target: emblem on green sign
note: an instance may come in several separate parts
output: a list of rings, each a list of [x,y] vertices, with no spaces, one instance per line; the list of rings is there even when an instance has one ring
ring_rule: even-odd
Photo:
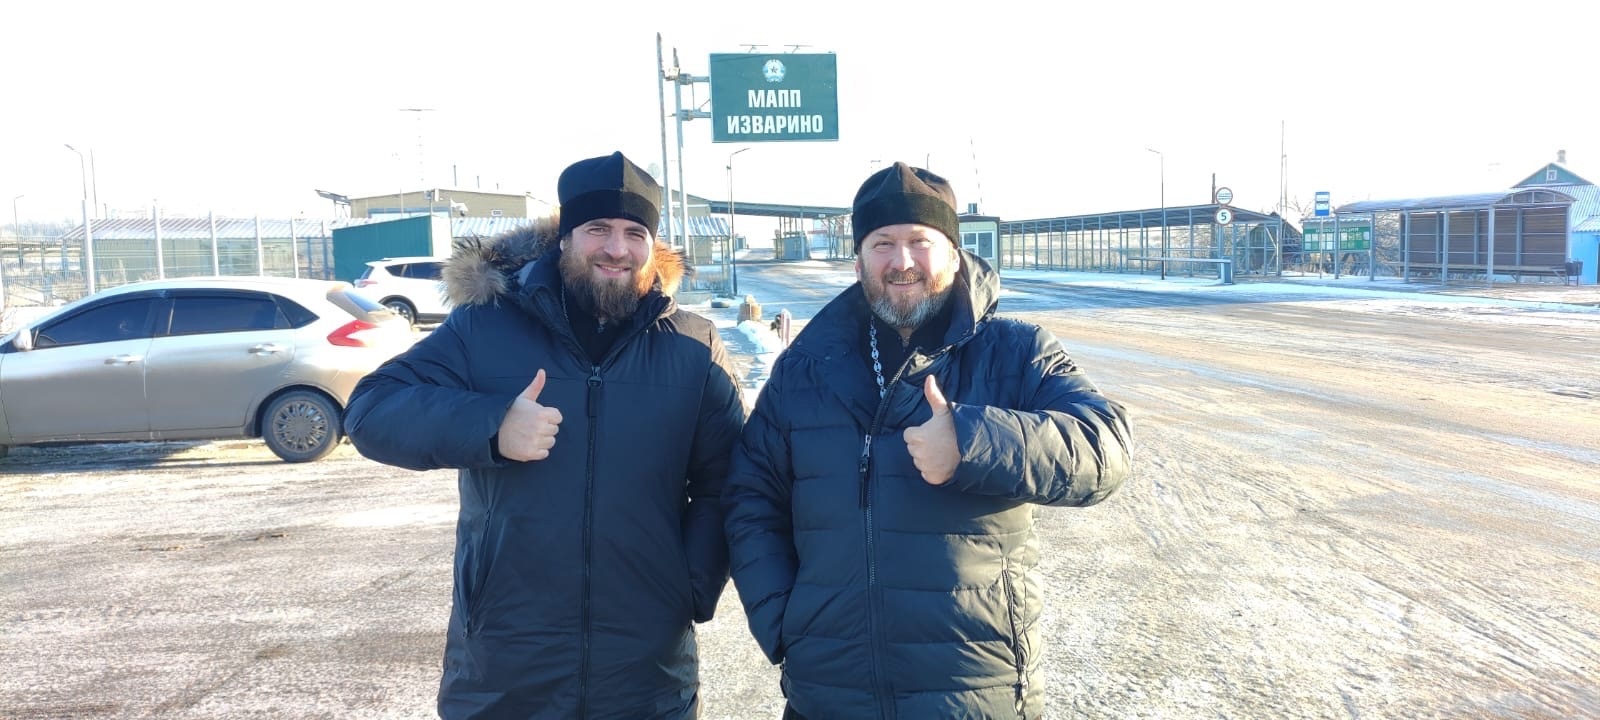
[[[780,60],[774,58],[767,61],[763,68],[763,73],[767,82],[782,82],[786,73],[786,68]]]

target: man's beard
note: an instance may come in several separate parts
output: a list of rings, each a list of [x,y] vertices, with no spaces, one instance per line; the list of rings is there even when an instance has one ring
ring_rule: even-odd
[[[940,311],[948,300],[954,286],[953,277],[941,289],[933,290],[929,278],[923,273],[916,271],[892,271],[883,274],[877,281],[863,282],[873,313],[890,326],[900,330],[915,330]],[[904,280],[920,280],[929,293],[920,300],[908,300],[899,305],[889,296],[888,283]]]
[[[627,319],[634,314],[642,297],[652,286],[654,266],[654,257],[647,260],[642,268],[635,268],[632,278],[598,279],[594,276],[595,270],[590,259],[573,252],[563,252],[560,264],[563,285],[567,293],[602,321],[617,321]]]

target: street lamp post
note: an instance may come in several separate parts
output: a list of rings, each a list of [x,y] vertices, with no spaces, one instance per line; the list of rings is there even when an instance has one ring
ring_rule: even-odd
[[[13,197],[13,237],[17,245],[18,265],[19,272],[23,270],[23,245],[20,230],[20,223],[17,210],[17,200],[26,195],[18,195]],[[8,308],[8,298],[5,290],[3,265],[0,265],[0,311]]]
[[[25,194],[14,196],[12,203],[13,205],[13,233],[17,242],[17,250],[19,271],[23,270],[24,255],[17,201],[25,196]]]
[[[727,167],[728,177],[729,228],[728,247],[729,275],[732,295],[738,296],[736,257],[735,211],[734,198],[734,186],[733,163],[734,157],[750,148],[744,147],[729,154]]]
[[[1162,244],[1159,262],[1160,270],[1160,278],[1164,280],[1166,276],[1165,270],[1169,251],[1166,209],[1164,197],[1164,155],[1161,151],[1146,147],[1147,150],[1158,155],[1160,166],[1160,193],[1161,215],[1161,236]]]
[[[92,232],[90,225],[90,204],[88,190],[88,176],[85,155],[69,144],[63,144],[66,148],[78,155],[80,160],[80,176],[82,188],[82,211],[85,233],[84,258],[86,282],[86,294],[91,294],[95,292],[95,281]],[[65,240],[63,239],[62,269],[66,270],[66,257]]]

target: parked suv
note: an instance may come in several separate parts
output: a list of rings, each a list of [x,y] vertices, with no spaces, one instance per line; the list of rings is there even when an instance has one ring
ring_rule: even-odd
[[[356,294],[349,282],[267,277],[212,277],[139,282],[108,289],[57,309],[0,339],[0,458],[12,446],[113,441],[192,440],[262,437],[270,450],[289,463],[318,460],[334,450],[342,436],[341,417],[356,382],[414,341],[412,329],[390,311]]]
[[[445,297],[441,273],[446,258],[432,257],[397,257],[367,262],[367,268],[354,284],[360,294],[388,308],[411,323],[436,323],[442,321],[450,309]]]

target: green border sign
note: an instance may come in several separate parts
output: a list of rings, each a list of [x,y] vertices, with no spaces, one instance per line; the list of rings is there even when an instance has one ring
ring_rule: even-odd
[[[839,139],[836,56],[832,54],[711,54],[710,61],[713,142],[835,141]]]

